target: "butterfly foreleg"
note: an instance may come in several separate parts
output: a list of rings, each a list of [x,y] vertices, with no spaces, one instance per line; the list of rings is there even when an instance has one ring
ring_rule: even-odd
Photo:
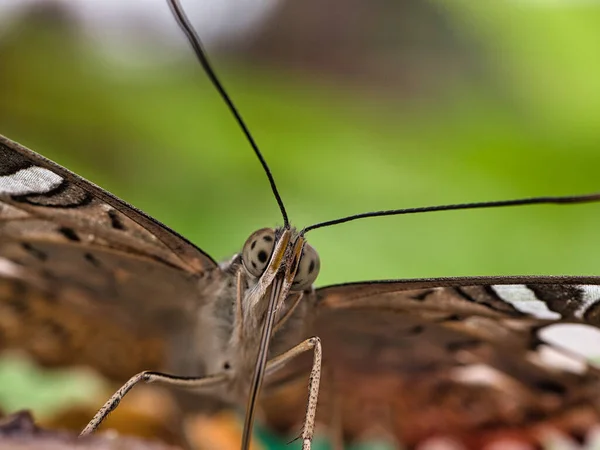
[[[310,450],[314,431],[320,380],[321,378],[322,353],[321,342],[318,337],[313,337],[306,340],[282,354],[274,358],[267,363],[266,375],[273,373],[280,369],[293,359],[307,351],[313,350],[313,361],[309,379],[309,394],[304,422],[301,436],[303,450]]]
[[[93,433],[108,416],[119,404],[126,394],[136,385],[142,382],[147,383],[159,383],[164,385],[186,389],[195,389],[202,390],[216,386],[224,382],[228,379],[226,375],[221,374],[217,375],[201,377],[182,377],[156,372],[148,371],[144,371],[130,378],[122,387],[118,389],[104,405],[99,410],[80,434],[81,437]]]

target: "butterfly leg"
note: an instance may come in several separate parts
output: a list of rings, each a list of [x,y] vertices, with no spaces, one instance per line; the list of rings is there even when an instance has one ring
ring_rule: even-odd
[[[276,371],[285,366],[285,364],[306,351],[313,350],[313,362],[309,380],[309,395],[305,417],[301,436],[302,440],[302,450],[310,450],[314,431],[319,387],[321,375],[322,355],[321,340],[317,337],[313,337],[306,340],[282,354],[272,359],[267,365],[267,375]]]
[[[165,385],[187,389],[203,389],[210,388],[225,382],[228,378],[224,375],[218,375],[203,377],[180,377],[157,372],[145,371],[132,377],[117,391],[111,397],[100,409],[80,434],[80,436],[88,435],[94,432],[108,415],[115,409],[126,394],[136,385],[142,382],[147,383],[159,383]]]

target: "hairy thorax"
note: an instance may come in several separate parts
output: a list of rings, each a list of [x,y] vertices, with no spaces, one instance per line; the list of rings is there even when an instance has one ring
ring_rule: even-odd
[[[212,405],[214,400],[228,404],[245,404],[255,367],[259,349],[262,327],[265,321],[268,298],[260,301],[265,305],[260,305],[244,316],[242,325],[236,319],[236,309],[239,301],[244,302],[248,294],[254,287],[254,280],[248,277],[237,277],[241,267],[240,259],[237,255],[221,265],[221,271],[206,274],[199,282],[200,298],[211,298],[211,302],[199,302],[195,319],[197,323],[192,333],[182,332],[172,344],[176,348],[168,369],[171,373],[188,376],[208,376],[226,373],[229,381],[222,386],[207,392],[200,392],[200,396],[212,398],[206,405]],[[314,296],[312,292],[290,294],[278,311],[269,348],[269,359],[284,353],[307,338],[314,304]],[[280,319],[285,316],[301,294],[302,297],[293,311],[281,326],[276,326]],[[205,409],[202,400],[196,397],[193,401],[193,409]],[[238,291],[238,282],[243,284]],[[186,395],[176,395],[183,399]],[[184,403],[190,403],[189,397]]]

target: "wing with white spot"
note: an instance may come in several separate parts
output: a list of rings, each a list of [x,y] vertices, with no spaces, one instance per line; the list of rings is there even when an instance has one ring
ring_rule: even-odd
[[[574,435],[587,432],[600,422],[600,374],[593,360],[600,354],[600,319],[598,312],[600,278],[521,277],[517,278],[472,278],[358,283],[327,287],[316,290],[316,318],[306,334],[320,336],[323,348],[323,375],[317,420],[327,421],[329,417],[339,417],[345,436],[352,440],[377,434],[392,437],[410,447],[432,436],[450,435],[468,443],[468,448],[482,448],[500,436],[514,435],[525,442],[539,440],[539,428],[551,425],[557,430]],[[267,383],[265,409],[270,422],[277,428],[287,429],[298,423],[303,413],[311,355],[307,355],[285,368]]]
[[[164,348],[174,330],[180,331],[192,326],[190,320],[199,303],[199,286],[205,277],[219,270],[212,259],[188,241],[155,220],[98,187],[28,149],[0,136],[0,310],[0,345],[4,348],[23,348],[46,365],[84,364],[93,366],[113,378],[124,379],[143,369],[158,369],[164,361]]]
[[[198,274],[216,267],[214,260],[187,240],[164,225],[104,190],[40,155],[0,135],[0,209],[4,226],[10,234],[21,233],[25,235],[54,234],[53,239],[65,238],[73,242],[85,242],[146,257],[193,274]]]

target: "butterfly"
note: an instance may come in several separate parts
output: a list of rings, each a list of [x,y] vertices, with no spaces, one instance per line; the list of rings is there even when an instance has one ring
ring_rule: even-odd
[[[476,449],[504,435],[532,442],[549,426],[581,439],[598,420],[598,372],[587,360],[597,355],[599,279],[595,277],[532,277],[468,278],[354,283],[315,289],[311,287],[320,265],[316,252],[304,240],[311,227],[298,231],[288,225],[251,234],[241,252],[220,265],[184,238],[100,188],[13,141],[0,139],[0,261],[3,346],[24,348],[44,365],[88,364],[110,378],[121,382],[145,369],[169,371],[172,384],[199,386],[188,377],[203,377],[215,398],[200,398],[177,392],[184,406],[212,409],[249,397],[250,410],[264,377],[263,409],[270,425],[285,431],[306,420],[307,387],[311,384],[308,421],[321,420],[349,441],[374,432],[411,446],[438,435],[451,436]],[[302,354],[290,359],[277,358],[293,349]],[[310,436],[303,436],[303,445],[310,446]],[[162,377],[151,372],[146,381]],[[316,393],[315,380],[321,381]]]

